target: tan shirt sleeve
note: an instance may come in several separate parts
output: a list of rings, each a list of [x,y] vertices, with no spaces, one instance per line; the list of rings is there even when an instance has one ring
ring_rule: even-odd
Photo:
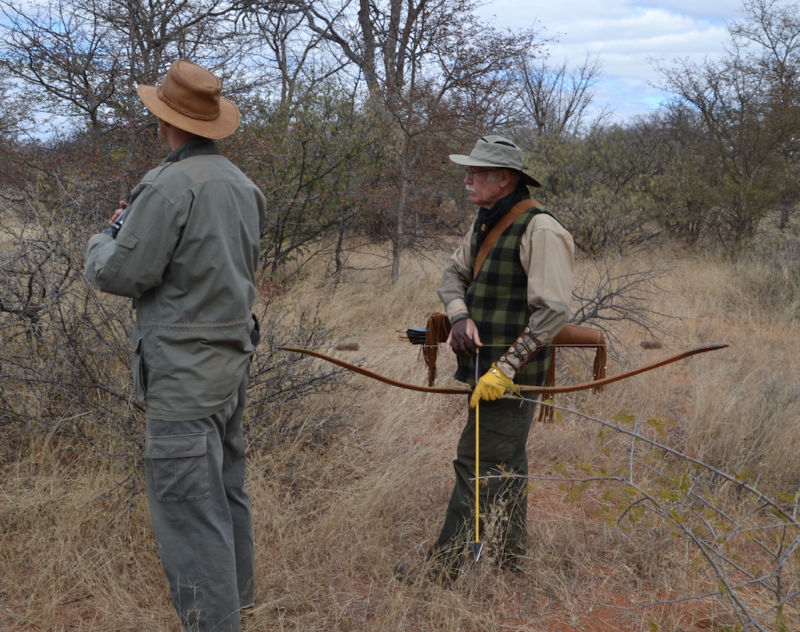
[[[458,249],[451,256],[446,263],[438,292],[449,318],[458,312],[466,309],[465,296],[473,277],[470,261],[470,245],[474,228],[471,227]]]
[[[528,325],[541,344],[547,344],[559,333],[568,316],[573,286],[574,264],[574,244],[571,235],[555,219],[545,214],[538,214],[530,222],[521,240],[520,253],[521,264],[528,277],[528,305],[533,310]]]

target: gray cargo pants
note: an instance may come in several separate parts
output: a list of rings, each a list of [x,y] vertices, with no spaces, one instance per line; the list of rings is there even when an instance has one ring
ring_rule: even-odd
[[[495,401],[480,401],[480,476],[492,475],[500,477],[487,480],[480,488],[480,512],[483,517],[493,510],[500,510],[497,558],[501,563],[523,557],[526,553],[527,525],[527,499],[526,490],[528,482],[525,478],[501,477],[510,472],[521,477],[528,476],[528,464],[526,446],[536,404],[532,402],[513,399],[500,399]],[[475,490],[474,480],[475,460],[475,411],[470,408],[467,423],[462,432],[458,445],[456,458],[453,462],[456,480],[446,513],[445,521],[438,539],[427,556],[444,572],[454,577],[466,563],[470,549],[468,543],[474,542]],[[482,533],[484,525],[482,517],[479,525]]]
[[[146,485],[152,525],[162,563],[170,585],[172,601],[184,631],[213,632],[240,632],[240,608],[253,605],[254,549],[250,501],[244,485],[245,461],[242,420],[246,397],[247,373],[237,392],[223,409],[207,418],[179,422],[148,419],[145,458]]]

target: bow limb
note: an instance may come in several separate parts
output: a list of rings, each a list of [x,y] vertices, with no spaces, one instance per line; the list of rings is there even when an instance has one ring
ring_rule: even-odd
[[[558,394],[574,392],[604,386],[666,365],[699,354],[726,348],[729,344],[712,344],[692,349],[645,366],[641,367],[599,380],[578,384],[559,387],[545,387],[520,385],[518,389],[521,394]],[[420,392],[446,394],[454,394],[469,395],[473,392],[471,388],[445,387],[428,387],[411,384],[392,379],[369,370],[315,351],[300,348],[284,347],[277,347],[278,350],[294,352],[313,356],[378,381],[397,387]]]
[[[729,346],[728,344],[711,344],[695,348],[650,364],[612,376],[586,383],[561,387],[549,387],[519,386],[520,392],[552,394],[566,393],[600,387],[640,374],[695,355],[725,348]]]
[[[276,348],[280,350],[293,352],[310,355],[337,365],[354,372],[390,385],[415,391],[431,393],[450,394],[471,394],[472,389],[468,388],[446,387],[428,387],[411,384],[395,380],[381,375],[369,370],[315,351],[300,348],[282,347]]]

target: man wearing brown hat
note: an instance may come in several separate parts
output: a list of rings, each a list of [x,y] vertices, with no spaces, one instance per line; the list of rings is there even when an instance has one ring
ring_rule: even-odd
[[[159,132],[172,152],[133,189],[128,206],[117,210],[109,228],[90,238],[85,269],[88,280],[101,291],[133,298],[138,317],[132,333],[134,386],[137,399],[146,406],[145,472],[149,507],[156,542],[170,586],[173,605],[185,630],[239,632],[241,608],[253,605],[254,553],[250,502],[244,486],[245,462],[242,421],[250,359],[257,340],[257,325],[250,311],[256,295],[255,277],[260,251],[260,234],[265,222],[265,199],[257,187],[221,154],[215,139],[227,138],[239,125],[239,111],[233,103],[220,97],[221,83],[213,74],[186,60],[175,61],[159,87],[140,85],[137,92],[149,111],[158,117]]]
[[[491,476],[481,488],[481,516],[494,510],[497,521],[495,558],[505,568],[518,569],[526,551],[527,516],[526,479],[503,476],[510,473],[523,477],[528,474],[526,446],[535,404],[514,399],[500,399],[511,385],[542,385],[549,369],[549,345],[566,321],[572,291],[574,247],[572,237],[545,208],[530,198],[527,186],[540,187],[540,183],[525,172],[523,151],[507,138],[489,135],[479,139],[470,155],[451,155],[450,160],[465,167],[464,182],[471,201],[479,206],[478,215],[462,243],[447,262],[438,293],[453,327],[446,346],[458,355],[457,379],[475,386],[476,358],[481,372],[471,399],[467,425],[462,432],[454,463],[456,482],[447,510],[444,526],[429,555],[452,577],[467,559],[467,538],[475,508],[474,486],[475,466],[475,406],[480,401],[480,476]]]

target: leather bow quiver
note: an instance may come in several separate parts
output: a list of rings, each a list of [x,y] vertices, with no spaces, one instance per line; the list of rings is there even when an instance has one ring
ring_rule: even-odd
[[[593,370],[593,380],[599,380],[606,377],[607,361],[607,350],[603,332],[600,330],[588,327],[566,324],[552,342],[551,362],[544,386],[549,387],[555,387],[556,357],[556,350],[560,347],[584,348],[589,347],[596,349]],[[539,421],[545,423],[552,423],[554,419],[554,408],[547,406],[540,406]],[[602,392],[603,386],[592,388],[595,393]],[[553,402],[553,397],[548,397],[547,401]]]
[[[593,370],[593,380],[598,380],[606,377],[607,352],[603,332],[597,329],[575,325],[565,325],[553,341],[549,370],[544,385],[549,388],[555,386],[556,359],[556,348],[561,347],[568,347],[579,348],[590,347],[596,349]],[[425,342],[421,351],[428,370],[428,386],[434,386],[437,375],[437,366],[438,344],[446,342],[451,330],[451,325],[446,314],[440,313],[432,313],[426,325]],[[554,410],[547,406],[540,406],[539,422],[552,423],[554,419]],[[591,390],[596,393],[602,392],[603,387],[598,387]],[[553,401],[551,396],[548,401]]]
[[[437,369],[436,365],[438,352],[438,344],[446,342],[451,330],[451,325],[449,319],[446,314],[440,313],[432,313],[426,325],[426,340],[422,352],[426,364],[428,369],[428,386],[433,387],[437,376]]]

